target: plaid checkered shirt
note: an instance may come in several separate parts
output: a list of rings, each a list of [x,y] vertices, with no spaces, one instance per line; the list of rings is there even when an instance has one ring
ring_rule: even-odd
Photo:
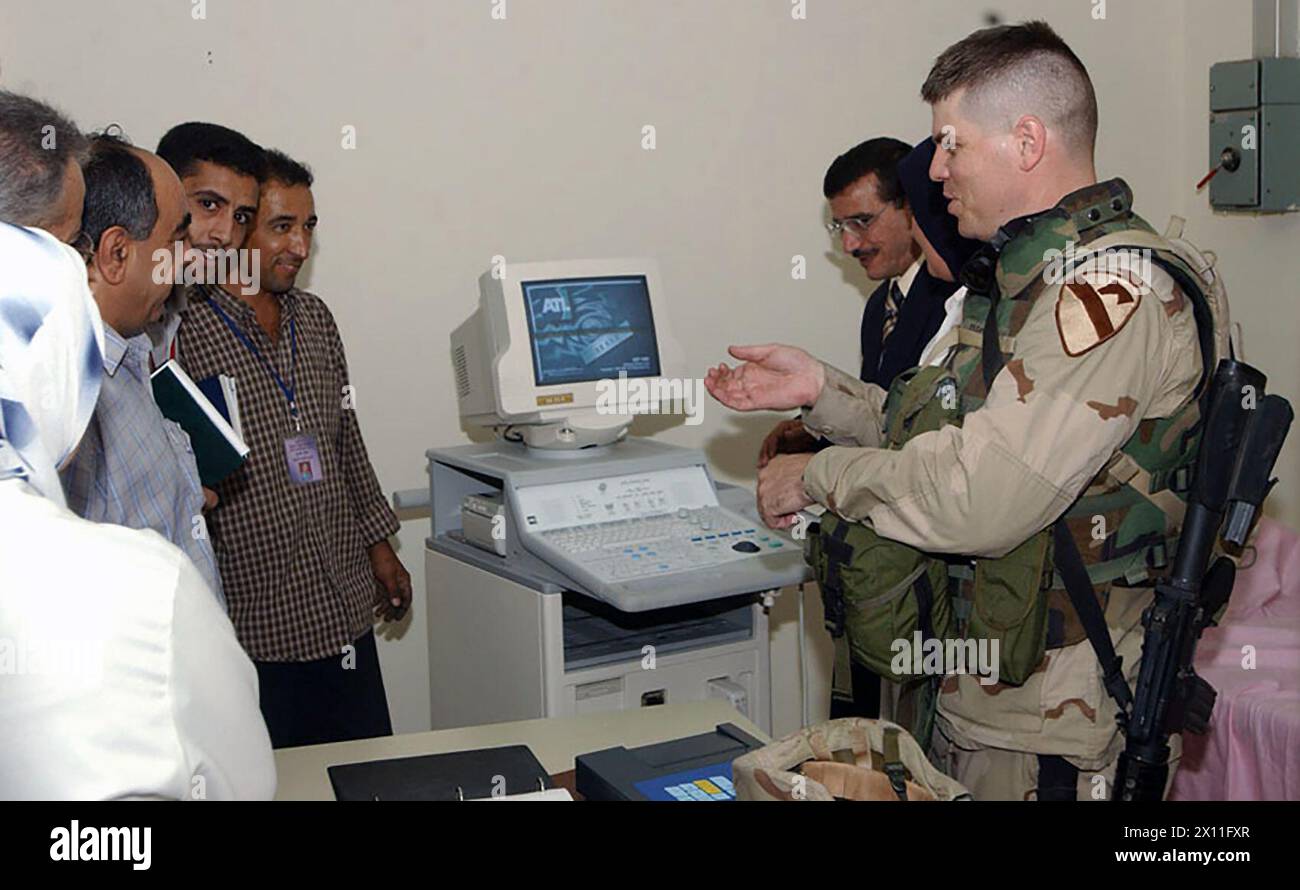
[[[176,341],[179,360],[196,381],[221,373],[236,378],[241,429],[251,450],[249,461],[216,488],[221,502],[207,516],[232,622],[245,651],[256,661],[299,662],[337,656],[372,625],[376,595],[382,591],[372,572],[367,549],[398,531],[399,523],[382,492],[367,454],[351,399],[344,348],[332,314],[317,296],[295,289],[280,296],[281,322],[275,343],[258,324],[253,308],[214,285],[191,286]],[[295,397],[304,432],[316,436],[322,480],[299,485],[290,480],[285,451],[285,439],[297,435],[286,396],[266,366],[234,333],[214,308],[215,303],[240,329],[287,385],[296,385]],[[292,340],[296,339],[296,363],[292,358]]]

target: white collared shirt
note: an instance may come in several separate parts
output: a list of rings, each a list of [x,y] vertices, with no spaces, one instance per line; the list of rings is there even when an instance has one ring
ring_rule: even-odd
[[[956,329],[962,320],[964,299],[968,288],[962,286],[947,298],[944,305],[945,317],[935,334],[922,351],[918,363],[919,367],[942,364],[954,343],[944,343],[945,338]]]
[[[156,797],[176,799],[269,799],[275,790],[275,768],[269,737],[259,709],[257,674],[226,616],[187,556],[156,533],[91,523],[41,496],[23,480],[0,480],[0,799],[102,799]]]
[[[905,301],[908,296],[922,265],[924,257],[917,259],[904,273],[894,278]]]

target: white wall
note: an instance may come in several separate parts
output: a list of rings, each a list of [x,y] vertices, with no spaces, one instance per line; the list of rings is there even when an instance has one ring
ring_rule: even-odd
[[[928,113],[916,94],[934,55],[983,22],[983,7],[961,0],[807,0],[807,20],[792,20],[790,0],[508,0],[506,21],[492,20],[493,0],[376,0],[367,4],[293,0],[207,0],[205,20],[193,20],[188,0],[89,0],[59,4],[0,0],[0,84],[55,101],[89,129],[118,121],[138,143],[151,147],[167,126],[191,118],[225,123],[313,164],[321,225],[307,285],[330,302],[347,343],[363,431],[386,490],[426,486],[424,448],[462,443],[447,352],[447,335],[475,306],[477,277],[496,253],[510,260],[648,254],[658,257],[686,357],[702,371],[732,342],[782,340],[804,345],[848,368],[857,366],[857,325],[865,286],[857,267],[837,259],[822,228],[821,176],[833,156],[864,138],[888,133],[916,141],[928,131]],[[1108,0],[1105,20],[1092,19],[1092,1],[990,3],[1008,20],[1045,16],[1090,65],[1102,107],[1100,173],[1128,177],[1143,212],[1159,225],[1173,210],[1193,215],[1192,235],[1220,249],[1254,359],[1295,383],[1295,305],[1259,298],[1276,284],[1298,221],[1219,220],[1192,211],[1205,202],[1187,195],[1204,155],[1205,70],[1211,60],[1249,55],[1249,22],[1202,1],[1189,16],[1178,0]],[[404,732],[428,726],[421,552],[428,521],[412,518],[402,527],[400,552],[417,583],[415,619],[381,646],[396,728]],[[706,448],[722,479],[752,483],[754,452],[774,417],[740,417],[714,407],[700,427],[645,425],[669,441]],[[799,721],[793,597],[785,596],[775,611],[776,729],[786,732]],[[811,590],[809,622],[817,649],[814,716],[824,712],[829,651]],[[1295,523],[1298,473],[1293,448],[1280,500]],[[808,257],[808,279],[790,279],[794,254]],[[657,150],[641,149],[642,126],[657,127]],[[357,150],[341,148],[343,126],[357,127]]]
[[[1244,358],[1269,374],[1269,388],[1300,407],[1300,287],[1295,265],[1300,245],[1300,214],[1270,215],[1214,213],[1208,205],[1208,188],[1198,197],[1192,187],[1209,170],[1208,121],[1209,71],[1213,63],[1251,58],[1253,53],[1250,4],[1188,0],[1185,11],[1175,64],[1181,73],[1178,82],[1183,105],[1176,139],[1167,156],[1179,172],[1179,185],[1189,238],[1215,251],[1230,294],[1233,320],[1243,325]],[[1300,526],[1300,428],[1293,429],[1275,470],[1281,481],[1269,497],[1268,512],[1294,528]]]

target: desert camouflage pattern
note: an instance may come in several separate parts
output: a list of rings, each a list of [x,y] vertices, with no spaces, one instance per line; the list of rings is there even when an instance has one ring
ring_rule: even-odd
[[[1046,282],[1047,251],[1136,229],[1150,242],[1153,230],[1131,212],[1131,192],[1117,179],[1075,192],[1061,203],[1060,212],[1034,222],[1003,249],[995,274],[1002,294],[997,319],[1005,364],[987,391],[978,367],[988,299],[969,294],[957,344],[946,363],[961,386],[962,425],[919,434],[894,451],[881,448],[885,393],[828,367],[824,394],[803,416],[808,429],[837,443],[812,459],[803,477],[808,495],[846,519],[869,522],[880,535],[926,551],[988,557],[1002,556],[1054,521],[1084,495],[1069,521],[1105,610],[1112,637],[1132,682],[1140,659],[1142,609],[1151,601],[1151,589],[1113,586],[1111,581],[1147,578],[1151,554],[1166,533],[1163,514],[1105,471],[1125,452],[1171,472],[1193,452],[1196,403],[1190,401],[1203,370],[1191,302],[1163,269],[1135,261],[1093,269],[1068,282]],[[939,700],[938,731],[963,750],[998,749],[1011,752],[1064,755],[1083,771],[1104,771],[1113,764],[1122,742],[1094,655],[1061,591],[1052,591],[1054,619],[1048,630],[1050,647],[1036,671],[1023,686],[981,685],[969,676],[946,676]],[[1096,514],[1104,517],[1106,535],[1099,541],[1092,533]]]
[[[1046,651],[1040,665],[1024,684],[1015,687],[1004,684],[981,685],[974,676],[951,674],[942,678],[935,731],[969,750],[988,747],[1034,754],[1060,754],[1084,771],[1102,771],[1118,757],[1124,742],[1116,721],[1118,707],[1105,690],[1094,651],[1087,640]],[[1140,664],[1142,638],[1141,613],[1153,600],[1150,588],[1116,588],[1110,590],[1104,615],[1117,653],[1123,660],[1124,673],[1132,689]],[[981,798],[981,789],[971,788]]]
[[[806,426],[837,446],[878,448],[884,446],[884,407],[887,391],[878,385],[865,382],[832,366],[823,363],[825,376],[823,391],[814,406],[803,410],[801,419]],[[805,473],[806,486],[809,479]]]
[[[979,362],[979,346],[971,342],[954,350],[947,363],[956,377],[968,381],[960,399],[981,402],[957,425],[922,434],[897,451],[880,449],[884,392],[828,367],[823,395],[803,416],[808,429],[838,444],[814,456],[803,476],[808,495],[847,520],[869,520],[878,534],[927,551],[989,557],[1002,556],[1059,517],[1146,421],[1173,417],[1187,402],[1200,376],[1200,358],[1191,306],[1166,273],[1153,266],[1140,294],[1132,279],[1143,269],[1094,273],[1087,283],[1094,289],[1127,287],[1135,305],[1122,324],[1078,357],[1067,354],[1057,322],[1057,308],[1068,285],[1043,286],[1044,251],[1081,238],[1071,227],[1073,217],[1047,220],[1053,231],[1027,233],[1004,249],[997,275],[1004,294],[1016,294],[1038,281],[1041,291],[1032,299],[1001,300],[999,310],[1014,333],[1014,349],[986,395],[981,374],[970,373],[969,363]],[[962,328],[977,336],[983,332],[980,297],[969,294]],[[1106,182],[1070,197],[1081,204],[1097,189],[1103,207],[1110,208],[1113,185]],[[1124,205],[1103,219],[1135,218]],[[1039,243],[1033,252],[1018,246],[1026,237]]]
[[[1039,762],[1036,755],[989,747],[963,748],[949,740],[937,730],[931,744],[930,759],[938,768],[973,790],[975,800],[1010,800],[1023,801],[1036,800],[1039,775]],[[1080,769],[1076,784],[1076,800],[1111,800],[1112,786],[1118,761],[1118,757],[1112,759],[1101,769]],[[1169,791],[1181,757],[1181,736],[1174,735],[1170,739],[1169,776],[1166,783],[1165,794]]]
[[[731,767],[738,800],[900,800],[885,771],[888,734],[894,737],[908,801],[970,799],[965,788],[931,764],[915,740],[899,726],[888,721],[848,718],[814,725],[736,759]]]

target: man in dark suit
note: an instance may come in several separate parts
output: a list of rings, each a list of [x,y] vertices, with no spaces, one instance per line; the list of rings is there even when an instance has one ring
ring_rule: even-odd
[[[897,139],[882,137],[866,141],[835,159],[825,175],[823,190],[830,205],[833,221],[827,226],[839,240],[844,251],[856,258],[871,279],[881,282],[866,303],[860,329],[861,379],[888,388],[895,376],[916,364],[920,353],[942,322],[944,301],[955,287],[932,277],[921,260],[921,251],[912,234],[912,215],[898,175],[898,164],[911,150],[911,146]]]
[[[913,234],[913,219],[898,174],[898,164],[913,148],[905,142],[881,136],[863,142],[836,158],[825,174],[823,189],[833,218],[827,227],[845,252],[857,260],[871,280],[881,282],[866,302],[860,327],[861,379],[888,388],[896,375],[917,365],[921,352],[939,328],[945,316],[944,302],[958,285],[940,280],[929,273]],[[855,716],[878,717],[880,710],[880,677],[857,663],[847,664],[847,658],[837,657],[830,717]],[[780,422],[763,443],[758,461],[761,469],[774,454],[813,451],[821,447],[820,441],[807,433],[798,419]]]
[[[944,302],[958,285],[938,279],[929,272],[913,235],[912,215],[898,175],[898,164],[912,149],[904,141],[882,136],[862,143],[836,158],[827,170],[822,187],[833,217],[827,227],[845,252],[856,258],[870,279],[880,282],[867,301],[860,326],[861,378],[887,388],[896,375],[917,364],[921,351],[937,331],[944,317]],[[759,459],[760,469],[774,454],[814,451],[820,442],[806,433],[798,419],[780,422],[763,442]]]

